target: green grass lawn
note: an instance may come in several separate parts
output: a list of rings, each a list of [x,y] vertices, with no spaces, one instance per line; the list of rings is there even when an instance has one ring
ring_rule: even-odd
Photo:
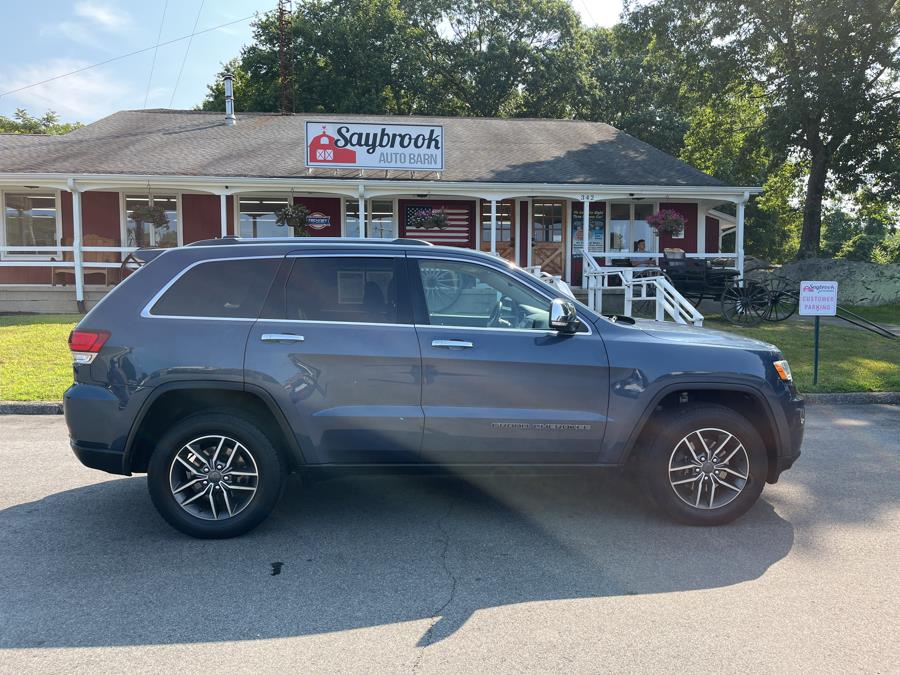
[[[703,325],[707,327],[737,333],[774,344],[781,349],[791,366],[795,381],[801,392],[900,391],[900,339],[890,340],[856,328],[822,324],[820,336],[820,361],[818,386],[812,386],[814,326],[811,321],[789,321],[778,323],[765,323],[755,328],[737,328],[723,321],[717,316],[709,316]]]
[[[900,340],[891,341],[854,328],[830,325],[822,325],[822,335],[819,385],[814,388],[812,382],[813,327],[811,322],[791,321],[745,329],[732,326],[715,316],[709,316],[704,324],[708,327],[735,332],[772,343],[779,347],[790,361],[795,379],[802,392],[900,391]],[[72,380],[71,359],[67,345],[67,335],[79,319],[78,315],[0,316],[0,400],[26,401],[31,400],[59,401]],[[872,319],[885,321],[884,316],[893,317],[894,305],[879,313],[880,308],[870,308]]]
[[[848,307],[849,310],[869,320],[877,323],[886,324],[900,325],[900,303],[894,303],[894,304],[871,307],[865,306],[852,306]]]
[[[72,359],[67,346],[68,335],[81,316],[74,315],[0,316],[0,400],[19,401],[60,401],[65,390],[72,382]]]

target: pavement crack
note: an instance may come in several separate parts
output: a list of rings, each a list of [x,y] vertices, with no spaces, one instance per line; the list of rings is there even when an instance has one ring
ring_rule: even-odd
[[[417,670],[427,647],[434,643],[434,633],[435,627],[441,619],[444,612],[453,602],[455,598],[458,584],[458,580],[449,565],[447,558],[451,542],[450,534],[445,525],[451,515],[456,504],[456,497],[452,497],[446,512],[437,522],[437,527],[442,535],[442,548],[440,556],[441,564],[446,575],[450,581],[450,591],[447,598],[435,611],[431,616],[431,622],[427,630],[418,643],[420,650],[412,667],[413,672]]]

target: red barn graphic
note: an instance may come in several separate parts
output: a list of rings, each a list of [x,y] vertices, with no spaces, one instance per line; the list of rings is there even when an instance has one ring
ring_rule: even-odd
[[[309,164],[331,163],[346,164],[356,164],[356,151],[348,148],[337,148],[335,145],[335,138],[327,133],[325,125],[323,126],[321,134],[314,137],[308,144],[308,150]]]

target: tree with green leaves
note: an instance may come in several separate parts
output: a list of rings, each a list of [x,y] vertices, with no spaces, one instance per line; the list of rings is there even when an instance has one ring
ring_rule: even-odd
[[[900,192],[900,4],[895,0],[659,0],[631,10],[652,24],[657,48],[679,55],[684,81],[711,95],[739,83],[759,89],[765,112],[764,130],[768,142],[778,151],[798,157],[808,168],[803,204],[802,234],[797,255],[812,258],[820,253],[823,201],[830,187],[846,193],[868,184],[887,198]]]
[[[50,110],[40,117],[33,117],[26,110],[18,108],[11,118],[0,115],[0,133],[53,135],[64,134],[82,126],[80,123],[61,123],[57,114]]]

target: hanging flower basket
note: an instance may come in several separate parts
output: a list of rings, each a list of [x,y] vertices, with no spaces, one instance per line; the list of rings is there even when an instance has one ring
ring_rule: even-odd
[[[447,227],[448,223],[447,215],[445,211],[441,209],[437,209],[432,211],[431,215],[419,221],[416,225],[419,227],[423,227],[429,229],[443,229]]]
[[[131,219],[134,223],[135,227],[135,243],[139,248],[149,244],[144,229],[144,224],[150,225],[153,229],[168,225],[168,217],[165,210],[161,205],[137,205],[131,212]]]
[[[683,232],[686,224],[686,221],[683,215],[677,211],[669,209],[663,209],[656,213],[652,214],[646,218],[646,222],[657,231],[658,234],[665,234],[672,236]]]
[[[308,225],[309,209],[302,204],[296,203],[291,203],[275,212],[276,225],[289,227],[294,231],[294,235],[298,237],[303,237],[310,236]]]

